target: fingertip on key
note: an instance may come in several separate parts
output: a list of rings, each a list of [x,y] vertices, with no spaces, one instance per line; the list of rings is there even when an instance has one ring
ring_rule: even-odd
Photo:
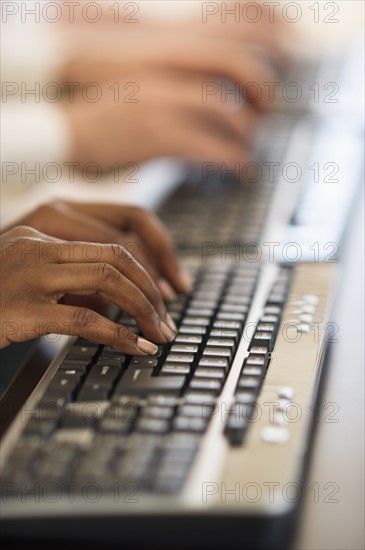
[[[168,326],[174,333],[176,335],[178,331],[176,325],[171,316],[168,312],[166,315],[166,323]]]
[[[162,279],[160,279],[157,285],[164,300],[170,301],[176,298],[176,294],[171,286],[166,280]]]
[[[161,322],[160,329],[161,332],[166,340],[170,342],[174,340],[176,336],[176,332],[171,330],[164,322]]]
[[[192,291],[192,278],[189,273],[185,272],[187,271],[182,270],[180,273],[180,279],[181,279],[184,292],[189,293]]]
[[[136,347],[143,353],[147,355],[154,355],[156,354],[158,350],[158,346],[144,339],[145,338],[138,337]]]

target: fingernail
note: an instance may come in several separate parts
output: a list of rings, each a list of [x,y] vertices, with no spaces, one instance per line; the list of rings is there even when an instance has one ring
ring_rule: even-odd
[[[136,346],[139,350],[148,355],[154,355],[158,352],[158,347],[154,344],[144,339],[145,338],[138,337]]]
[[[190,274],[183,270],[182,270],[180,274],[180,277],[183,283],[184,288],[185,292],[191,292],[192,288],[192,279],[190,275]]]
[[[176,294],[173,289],[166,280],[162,279],[161,278],[158,282],[158,287],[160,291],[163,298],[168,301],[173,300],[176,296]]]
[[[166,322],[168,326],[175,334],[177,333],[177,329],[176,325],[171,316],[168,312],[166,315]]]
[[[176,335],[176,332],[173,332],[165,323],[161,322],[160,329],[164,337],[169,341],[175,340],[174,339]]]

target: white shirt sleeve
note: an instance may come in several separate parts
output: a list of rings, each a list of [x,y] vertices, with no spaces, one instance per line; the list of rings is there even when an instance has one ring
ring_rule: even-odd
[[[1,71],[2,75],[1,106],[2,115],[1,130],[2,191],[8,192],[9,183],[21,183],[23,175],[38,163],[41,169],[45,164],[58,162],[67,157],[70,138],[67,122],[58,104],[60,100],[60,86],[56,82],[57,73],[67,54],[63,40],[61,48],[62,35],[61,26],[45,20],[41,12],[37,15],[37,10],[42,10],[42,2],[3,2],[2,19]],[[32,183],[32,175],[28,174],[27,183]]]
[[[39,183],[42,176],[51,164],[59,164],[67,158],[69,143],[69,131],[66,120],[62,112],[58,107],[44,103],[35,104],[31,105],[20,101],[13,101],[2,106],[1,135],[2,191],[8,192],[7,187],[11,184],[15,185],[19,183],[26,184]]]

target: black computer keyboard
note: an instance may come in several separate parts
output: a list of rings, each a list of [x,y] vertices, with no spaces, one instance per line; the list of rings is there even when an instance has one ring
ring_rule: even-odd
[[[92,481],[112,491],[113,483],[137,482],[139,490],[170,494],[181,489],[213,414],[217,397],[222,391],[242,336],[259,275],[258,264],[213,263],[191,268],[195,280],[194,288],[190,296],[179,296],[167,306],[178,327],[178,334],[174,342],[159,347],[157,355],[148,357],[128,356],[113,348],[77,339],[68,352],[33,411],[29,412],[23,432],[5,469],[4,480],[15,483],[20,491],[22,484],[73,483],[74,490]],[[235,394],[235,401],[229,413],[225,427],[225,435],[231,445],[242,444],[249,425],[251,411],[259,393],[268,367],[290,282],[291,268],[281,269],[267,301],[263,315],[250,338],[250,351],[243,363]],[[120,312],[118,320],[137,333],[138,327],[133,319]]]

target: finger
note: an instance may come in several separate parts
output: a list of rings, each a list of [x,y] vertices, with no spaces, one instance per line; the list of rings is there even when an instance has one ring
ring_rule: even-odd
[[[95,295],[100,296],[117,306],[135,319],[138,325],[146,336],[156,342],[163,343],[173,340],[175,334],[157,314],[155,308],[138,287],[125,277],[112,265],[105,263],[69,263],[71,264],[51,265],[45,268],[44,279],[49,281],[48,288],[50,294],[56,297],[61,293],[74,294],[81,296]]]
[[[168,232],[158,219],[149,211],[137,207],[116,205],[101,205],[85,204],[76,206],[83,211],[88,211],[90,215],[98,215],[101,219],[106,220],[124,230],[128,230],[132,231],[138,235],[142,241],[147,252],[149,258],[153,258],[154,265],[158,268],[159,271],[178,292],[186,292],[190,290],[190,286],[184,274],[178,264],[177,258]]]
[[[113,322],[93,311],[89,309],[59,304],[53,305],[45,305],[40,308],[38,307],[36,312],[38,336],[53,333],[75,336],[95,341],[102,344],[114,347],[129,355],[154,355],[158,349],[156,345],[136,335],[120,324]]]
[[[128,251],[118,244],[109,245],[103,244],[72,242],[60,244],[61,255],[59,259],[63,262],[87,263],[91,262],[107,264],[117,269],[122,275],[128,279],[144,294],[147,299],[153,306],[163,322],[167,323],[171,330],[175,330],[174,325],[168,315],[161,296],[155,284],[152,279],[146,271],[133,257]]]
[[[176,294],[171,286],[165,279],[161,278],[157,280],[157,286],[161,294],[166,301],[170,301],[176,298]]]
[[[237,83],[210,75],[205,80],[200,77],[190,75],[183,80],[181,74],[171,73],[169,77],[173,76],[173,85],[166,89],[164,100],[165,110],[163,123],[169,126],[169,140],[165,139],[165,132],[156,132],[156,145],[164,150],[168,150],[169,154],[180,154],[179,148],[186,146],[191,147],[191,141],[195,136],[194,131],[203,131],[208,134],[210,138],[219,138],[234,146],[241,146],[242,142],[248,142],[259,119],[257,111],[253,108],[252,103],[247,94],[248,88],[244,89]],[[252,88],[251,97],[262,94],[262,89],[252,82],[249,87]],[[181,134],[186,126],[192,135],[185,137],[182,143]],[[171,145],[176,147],[178,143],[178,148],[171,152]],[[171,125],[171,120],[175,121]]]
[[[199,125],[211,135],[219,137],[233,143],[242,144],[249,144],[258,125],[258,116],[253,109],[242,100],[238,101],[227,98],[226,102],[221,102],[214,99],[205,113],[199,108],[187,110],[186,112],[182,113],[185,123],[190,121],[195,126]]]
[[[254,83],[263,91],[258,99],[253,101],[254,106],[260,110],[265,110],[270,107],[269,100],[269,93],[268,88],[264,83],[273,80],[273,73],[267,65],[245,46],[242,46],[234,41],[212,39],[205,37],[199,40],[200,37],[192,36],[188,36],[185,40],[185,48],[172,48],[166,55],[170,61],[166,60],[166,65],[174,69],[178,68],[197,72],[201,74],[217,75],[217,77],[225,77],[234,82],[240,84],[243,89],[247,83]]]
[[[66,294],[62,298],[58,303],[62,303],[62,304],[80,307],[85,307],[93,310],[100,314],[105,315],[110,307],[110,302],[109,302],[100,296],[95,295],[85,296]]]
[[[141,102],[147,101],[145,94],[150,96],[155,94],[159,97],[153,99],[153,103],[162,104],[163,108],[156,124],[155,140],[161,148],[161,141],[165,140],[164,147],[168,146],[165,128],[169,127],[168,135],[179,132],[181,123],[184,124],[184,118],[181,122],[175,118],[181,116],[198,117],[201,122],[210,124],[211,129],[233,140],[243,140],[250,131],[254,122],[255,126],[259,118],[253,103],[261,98],[264,92],[254,81],[242,87],[239,82],[228,80],[213,74],[207,74],[206,77],[189,73],[172,71],[157,72],[158,82],[164,85],[158,87],[150,85],[141,86],[140,90]],[[175,119],[174,124],[170,124],[172,119]]]
[[[201,163],[212,162],[225,165],[230,168],[235,167],[237,163],[242,165],[253,160],[250,149],[242,140],[232,139],[232,136],[226,135],[212,131],[212,127],[193,116],[190,112],[190,116],[185,115],[178,118],[179,126],[178,130],[170,135],[169,146],[169,154],[174,156],[178,154],[186,159],[195,163]]]
[[[287,58],[288,54],[283,47],[281,40],[281,35],[287,30],[283,24],[283,20],[279,20],[278,13],[276,13],[275,23],[273,20],[269,8],[263,5],[260,8],[256,3],[257,14],[258,20],[254,22],[255,14],[251,13],[251,20],[246,16],[242,16],[242,7],[241,7],[239,20],[234,16],[230,19],[223,21],[219,13],[209,18],[203,26],[201,22],[195,27],[197,31],[212,37],[235,40],[242,42],[251,42],[262,46],[275,56],[277,61],[283,61]],[[232,14],[237,10],[237,3],[227,3]],[[252,5],[251,9],[255,9]]]
[[[50,205],[45,205],[46,214],[48,219],[48,226],[50,214],[52,222],[52,232],[60,238],[68,240],[78,240],[105,243],[116,243],[126,247],[135,258],[147,271],[154,281],[164,300],[171,300],[176,296],[173,290],[166,280],[160,278],[158,271],[153,264],[153,258],[147,258],[143,251],[143,246],[141,241],[131,234],[126,235],[109,223],[108,224],[102,220],[97,219],[95,215],[90,216],[81,211],[77,211],[77,203],[73,206],[63,202],[57,202]],[[102,204],[99,208],[103,208]]]
[[[105,221],[98,218],[97,215],[98,210],[90,215],[80,207],[78,209],[78,203],[71,203],[60,201],[55,201],[43,205],[36,210],[32,216],[28,216],[30,224],[37,229],[50,232],[55,237],[65,240],[82,241],[86,242],[115,243],[127,247],[128,250],[147,271],[153,279],[156,284],[159,279],[159,274],[153,264],[153,259],[148,259],[143,252],[143,244],[138,240],[136,236],[131,235],[127,236],[116,227],[110,224],[110,220]],[[98,208],[102,209],[104,205],[99,205]],[[162,294],[165,299],[167,297]]]
[[[121,234],[113,226],[109,225],[96,217],[75,209],[77,203],[74,204],[63,201],[54,201],[43,205],[36,210],[33,215],[28,217],[32,227],[44,232],[51,232],[54,237],[65,240],[92,242],[115,243]]]
[[[237,2],[227,2],[225,7],[226,11],[235,14],[230,18],[223,20],[219,11],[208,19],[203,25],[201,23],[196,26],[196,30],[214,37],[228,38],[245,42],[252,42],[261,44],[267,48],[271,53],[274,53],[278,60],[284,60],[288,57],[288,53],[284,48],[282,42],[282,36],[289,33],[290,29],[289,25],[284,20],[280,11],[265,3],[252,5],[252,3],[245,1],[241,1],[239,7]]]

